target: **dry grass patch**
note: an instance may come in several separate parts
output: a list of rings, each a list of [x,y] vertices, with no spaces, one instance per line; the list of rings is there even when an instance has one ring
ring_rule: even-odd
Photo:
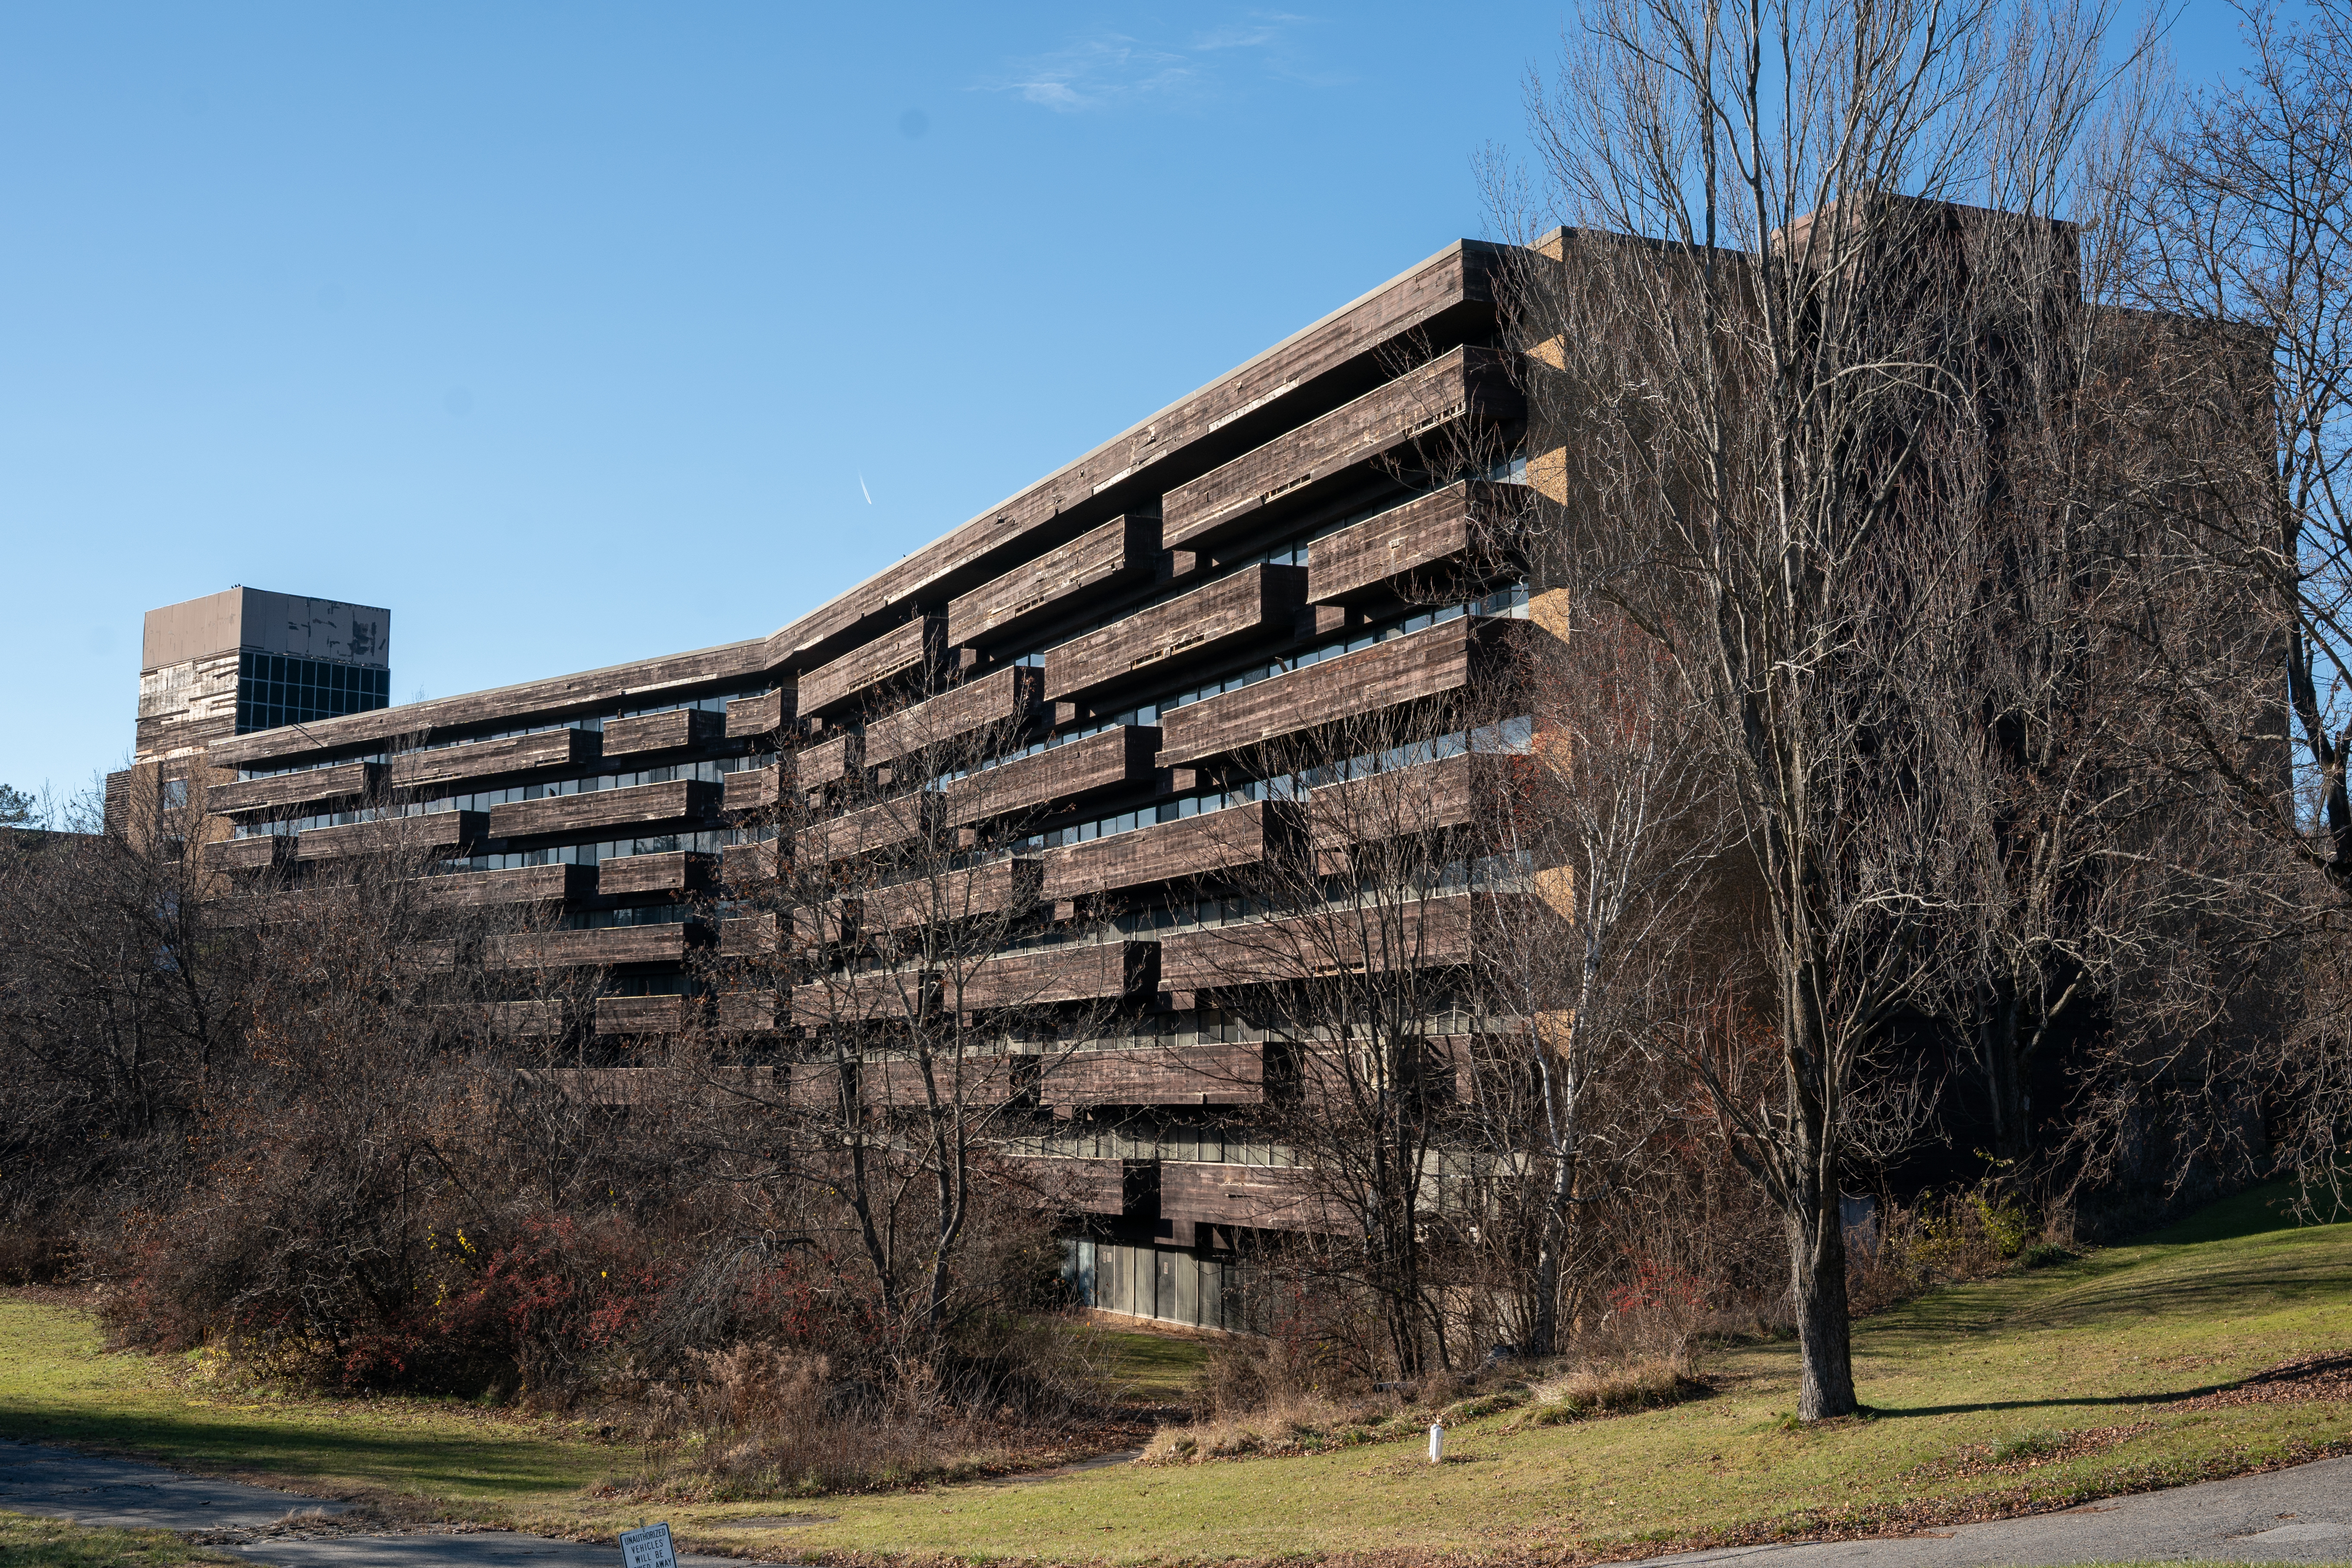
[[[1493,1431],[1508,1434],[1621,1412],[1659,1409],[1711,1393],[1714,1385],[1696,1371],[1686,1334],[1665,1335],[1669,1349],[1644,1349],[1643,1342],[1660,1336],[1620,1332],[1590,1336],[1574,1352],[1548,1362],[1507,1363],[1475,1373],[1433,1373],[1410,1383],[1370,1388],[1314,1381],[1318,1369],[1269,1342],[1235,1342],[1211,1354],[1190,1421],[1157,1429],[1138,1462],[1159,1466],[1198,1464],[1214,1460],[1297,1456],[1421,1438],[1433,1422],[1453,1428],[1520,1412]]]
[[[1559,1425],[1613,1413],[1662,1408],[1710,1394],[1714,1385],[1696,1372],[1687,1358],[1680,1354],[1581,1366],[1535,1385],[1526,1412],[1506,1430]]]
[[[1407,1383],[1371,1385],[1324,1363],[1302,1344],[1235,1336],[1212,1348],[1194,1384],[1192,1419],[1160,1426],[1152,1435],[1138,1462],[1153,1466],[1189,1465],[1221,1459],[1307,1455],[1419,1437],[1433,1420],[1465,1423],[1517,1408],[1532,1396],[1521,1371],[1433,1372]]]
[[[1178,1465],[1258,1456],[1307,1454],[1412,1436],[1421,1426],[1409,1411],[1364,1400],[1346,1401],[1313,1392],[1281,1395],[1258,1408],[1238,1413],[1209,1415],[1187,1424],[1161,1426],[1154,1434],[1137,1462],[1150,1465]]]
[[[240,1564],[245,1560],[194,1545],[173,1531],[154,1529],[119,1529],[84,1526],[62,1520],[0,1510],[0,1568],[186,1568],[197,1564]]]
[[[835,1419],[805,1427],[772,1426],[725,1434],[716,1443],[701,1433],[691,1434],[673,1447],[650,1455],[645,1464],[599,1479],[587,1491],[593,1497],[633,1501],[725,1502],[889,1490],[920,1484],[971,1479],[1024,1467],[1023,1451],[993,1442],[975,1423],[959,1422],[930,1427],[886,1418]]]

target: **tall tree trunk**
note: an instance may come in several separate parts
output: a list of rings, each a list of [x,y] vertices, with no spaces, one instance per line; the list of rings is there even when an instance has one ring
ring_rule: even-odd
[[[1381,1242],[1386,1252],[1381,1275],[1388,1282],[1382,1297],[1387,1326],[1400,1377],[1416,1377],[1425,1365],[1421,1335],[1423,1313],[1414,1230],[1415,1217],[1410,1194],[1404,1187],[1413,1177],[1402,1150],[1391,1148],[1391,1175],[1396,1184],[1382,1204]]]
[[[1526,1355],[1539,1357],[1554,1354],[1558,1339],[1559,1303],[1567,1227],[1567,1211],[1570,1198],[1570,1173],[1567,1160],[1556,1159],[1542,1217],[1533,1275],[1534,1300],[1528,1343],[1521,1349]]]
[[[1852,1372],[1846,1254],[1840,1196],[1834,1184],[1819,1184],[1804,1195],[1809,1200],[1792,1209],[1790,1215],[1792,1290],[1801,1355],[1797,1417],[1807,1422],[1853,1414],[1859,1408]]]
[[[2025,1102],[2024,1063],[2021,1043],[2021,1007],[2013,978],[1998,982],[1979,1033],[1992,1127],[1992,1152],[2005,1162],[2021,1159],[2031,1151]]]
[[[1839,1104],[1849,1088],[1850,1067],[1843,1068],[1815,1000],[1832,992],[1818,959],[1807,953],[1793,964],[1784,984],[1782,1023],[1788,1096],[1789,1134],[1781,1199],[1792,1265],[1791,1289],[1801,1351],[1799,1419],[1809,1422],[1853,1414],[1858,1409],[1852,1372],[1846,1262],[1841,1199]],[[1790,951],[1804,953],[1801,939],[1789,942]]]
[[[1538,1031],[1538,1056],[1546,1126],[1551,1144],[1552,1169],[1540,1221],[1533,1284],[1535,1297],[1528,1342],[1523,1352],[1533,1357],[1554,1354],[1558,1339],[1559,1298],[1574,1196],[1578,1096],[1579,1087],[1570,1068],[1566,1085],[1556,1083],[1554,1068]],[[1575,1026],[1570,1025],[1570,1045],[1573,1051]]]

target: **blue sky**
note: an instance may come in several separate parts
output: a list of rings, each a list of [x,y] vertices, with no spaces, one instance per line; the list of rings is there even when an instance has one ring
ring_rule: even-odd
[[[124,759],[131,740],[142,611],[238,584],[391,606],[394,699],[462,691],[767,633],[1237,362],[1483,223],[1470,163],[1481,144],[1517,139],[1524,73],[1558,51],[1559,4],[1318,10],[1124,6],[52,5],[6,0],[0,30],[0,559],[6,570],[0,782],[71,792]],[[2174,38],[2185,77],[2225,69],[2236,58],[2231,17],[2215,0],[2191,0]]]

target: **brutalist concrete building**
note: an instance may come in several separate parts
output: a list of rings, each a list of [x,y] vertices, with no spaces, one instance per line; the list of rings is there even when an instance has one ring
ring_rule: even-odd
[[[207,815],[201,852],[226,876],[300,875],[388,840],[425,850],[471,904],[524,903],[547,912],[531,962],[595,973],[593,1016],[545,1026],[593,1033],[608,1061],[625,1065],[633,1043],[688,1028],[720,1031],[762,1072],[818,1054],[827,1015],[806,985],[730,985],[712,956],[782,947],[820,963],[827,916],[781,922],[742,890],[782,863],[850,862],[885,847],[866,826],[896,786],[931,801],[923,818],[966,855],[974,903],[1001,923],[1003,951],[955,1005],[1084,1017],[1111,1041],[1005,1087],[1019,1114],[1003,1124],[1034,1160],[1064,1163],[1066,1200],[1091,1217],[1070,1238],[1072,1275],[1085,1298],[1108,1310],[1215,1326],[1233,1312],[1224,1268],[1243,1231],[1289,1225],[1297,1186],[1250,1114],[1278,1085],[1251,1030],[1213,1002],[1235,978],[1168,909],[1282,849],[1281,808],[1237,770],[1238,760],[1355,713],[1433,711],[1479,680],[1497,623],[1528,616],[1524,576],[1479,538],[1527,480],[1520,402],[1498,348],[1499,248],[1465,240],[1441,251],[768,637],[461,696],[389,705],[387,611],[239,589],[151,616],[136,764],[111,792],[196,790]],[[1470,810],[1454,746],[1427,737],[1428,803],[1457,820]],[[1466,930],[1433,940],[1418,963],[1456,963]],[[979,737],[989,753],[943,767],[936,752]]]

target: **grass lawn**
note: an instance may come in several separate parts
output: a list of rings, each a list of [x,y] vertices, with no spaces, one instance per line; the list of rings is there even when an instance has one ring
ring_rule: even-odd
[[[1414,1444],[1170,1468],[1117,1466],[1070,1476],[803,1502],[643,1505],[583,1497],[580,1489],[631,1458],[559,1424],[419,1401],[216,1400],[182,1384],[147,1358],[103,1353],[86,1318],[60,1307],[0,1300],[0,1433],[153,1453],[180,1462],[564,1533],[599,1533],[666,1516],[686,1543],[773,1557],[917,1555],[1130,1562],[1362,1553],[1393,1556],[1550,1555],[1982,1516],[2202,1479],[2352,1448],[2352,1398],[2201,1398],[2213,1389],[2293,1358],[2352,1352],[2352,1225],[2287,1228],[2257,1193],[2207,1211],[2182,1226],[2058,1267],[1937,1292],[1857,1327],[1855,1372],[1870,1416],[1793,1430],[1794,1348],[1742,1347],[1716,1358],[1718,1394],[1670,1409],[1515,1432],[1508,1414],[1455,1426],[1446,1465],[1429,1467]],[[1154,1358],[1181,1359],[1164,1341],[1131,1350],[1140,1384]]]
[[[0,1436],[61,1440],[96,1449],[151,1456],[180,1467],[279,1483],[312,1494],[443,1504],[453,1518],[493,1515],[501,1508],[568,1495],[615,1466],[615,1450],[563,1423],[527,1421],[449,1400],[327,1399],[211,1388],[188,1362],[105,1351],[89,1314],[48,1302],[0,1294]]]
[[[1208,1354],[1209,1345],[1202,1340],[1158,1333],[1106,1329],[1097,1331],[1108,1352],[1108,1377],[1124,1401],[1137,1405],[1167,1405],[1185,1404]]]
[[[179,1568],[184,1564],[241,1564],[245,1561],[226,1552],[191,1545],[169,1531],[88,1528],[59,1521],[0,1510],[0,1568]]]

